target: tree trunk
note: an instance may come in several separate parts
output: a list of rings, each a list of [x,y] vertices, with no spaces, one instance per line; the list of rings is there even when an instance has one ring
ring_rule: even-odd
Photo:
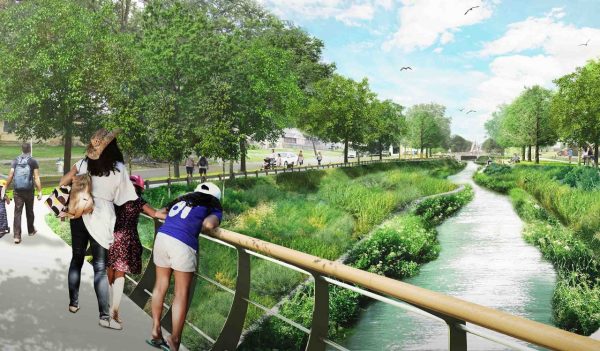
[[[71,168],[72,147],[73,139],[73,134],[72,127],[73,125],[72,120],[68,119],[65,129],[64,139],[63,168],[63,174],[67,174]]]
[[[381,162],[383,155],[383,146],[381,142],[379,142],[379,159]]]
[[[127,159],[128,169],[130,176],[132,173],[132,157],[129,155],[127,155]]]
[[[535,147],[535,163],[538,164],[539,164],[539,145],[536,144]]]
[[[521,160],[525,161],[526,157],[526,146],[522,146],[522,155]]]
[[[597,168],[598,166],[598,162],[599,158],[598,157],[599,147],[599,143],[597,142],[594,149],[595,149],[594,154],[594,159],[596,166]]]
[[[229,177],[232,181],[234,178],[234,164],[233,160],[230,160],[229,163]]]
[[[174,174],[175,178],[179,178],[180,176],[179,163],[178,161],[174,161],[173,164]]]
[[[317,151],[316,147],[315,138],[311,137],[312,144],[315,157],[317,157]]]
[[[348,158],[349,142],[347,138],[344,142],[344,163],[348,163]]]
[[[240,170],[241,172],[245,172],[246,170],[246,152],[247,154],[246,147],[246,140],[241,140],[240,143]]]
[[[530,144],[528,147],[527,161],[531,162],[532,160],[532,147]]]

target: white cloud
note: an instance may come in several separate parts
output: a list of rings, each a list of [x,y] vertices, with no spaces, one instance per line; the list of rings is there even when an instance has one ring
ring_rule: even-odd
[[[393,0],[299,0],[257,0],[262,4],[277,15],[283,18],[290,19],[290,17],[300,17],[306,19],[328,19],[332,18],[349,26],[360,26],[373,19],[377,9],[391,10],[394,4]]]
[[[560,22],[565,14],[561,8],[555,8],[542,17],[529,17],[523,21],[510,24],[504,35],[496,40],[484,44],[483,49],[478,53],[482,57],[495,57],[490,64],[491,75],[477,87],[478,92],[469,101],[469,105],[481,110],[489,117],[494,110],[502,103],[509,103],[522,92],[525,86],[540,85],[553,88],[553,80],[573,71],[576,67],[584,65],[589,59],[598,58],[600,51],[600,29],[585,27],[579,28],[573,25]],[[584,43],[590,39],[588,46],[578,46],[579,43]],[[527,54],[534,49],[534,54]]]
[[[375,9],[371,5],[365,4],[360,5],[353,5],[349,8],[342,11],[334,17],[339,21],[347,25],[354,26],[361,25],[355,20],[361,20],[363,21],[372,19],[374,15]]]
[[[403,7],[399,11],[399,17],[400,27],[397,32],[393,34],[391,38],[383,44],[384,50],[388,51],[394,48],[399,48],[407,52],[429,47],[438,43],[445,44],[453,40],[454,35],[461,27],[476,24],[492,16],[493,8],[499,1],[485,2],[481,0],[402,0]],[[480,6],[471,11],[465,15],[466,10],[474,6]]]
[[[438,47],[434,49],[433,52],[438,54],[442,53],[443,49],[442,47]]]

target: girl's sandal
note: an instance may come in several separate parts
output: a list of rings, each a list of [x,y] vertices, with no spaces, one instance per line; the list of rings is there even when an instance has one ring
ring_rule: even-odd
[[[68,311],[72,313],[76,313],[78,312],[80,308],[79,306],[75,306],[69,305],[68,310],[70,310]]]

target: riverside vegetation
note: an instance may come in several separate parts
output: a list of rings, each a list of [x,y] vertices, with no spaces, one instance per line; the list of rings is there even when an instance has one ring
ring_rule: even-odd
[[[359,167],[280,174],[276,176],[233,180],[225,183],[223,227],[247,235],[327,259],[334,260],[346,253],[352,245],[395,212],[420,197],[451,191],[457,187],[443,178],[462,169],[464,165],[452,160],[364,165]],[[469,199],[470,189],[459,193],[424,201],[412,212],[397,217],[376,230],[369,240],[363,241],[352,250],[347,263],[362,269],[396,278],[413,275],[418,272],[418,265],[435,258],[439,250],[433,226],[443,217],[451,214]],[[270,308],[307,277],[264,260],[252,258],[251,299]],[[198,278],[195,295],[188,316],[189,320],[213,338],[219,334],[232,302],[232,294]],[[201,238],[199,273],[229,288],[235,288],[237,256],[234,250]],[[306,340],[294,328],[279,323],[271,317],[260,327],[259,332],[251,333],[244,344],[245,349],[265,348],[259,345],[266,337],[272,347],[295,349]],[[356,317],[361,301],[353,292],[332,288],[330,292],[330,319],[334,336],[341,335]],[[281,313],[307,326],[312,312],[309,286],[293,296],[282,308]],[[169,196],[166,187],[149,189],[143,197],[154,207],[162,207],[176,196],[192,190],[194,186],[172,185]],[[154,233],[152,220],[142,219],[139,226],[140,237],[144,246],[151,247]],[[188,330],[184,336],[185,345],[192,348],[203,348],[202,340],[196,333]],[[66,241],[70,238],[68,227],[49,216],[49,223]],[[246,320],[246,328],[258,320],[265,312],[251,305]],[[146,251],[144,260],[149,259]]]
[[[538,247],[545,258],[552,262],[558,273],[558,282],[553,297],[553,313],[556,324],[564,329],[586,335],[595,332],[600,326],[600,215],[600,176],[597,169],[585,167],[572,167],[568,165],[545,165],[541,166],[521,165],[513,167],[502,165],[492,165],[476,175],[475,180],[478,184],[509,195],[518,214],[526,223],[524,237],[526,241]]]

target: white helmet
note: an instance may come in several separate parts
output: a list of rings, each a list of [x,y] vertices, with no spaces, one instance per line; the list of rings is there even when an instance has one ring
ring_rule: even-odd
[[[213,183],[211,182],[205,182],[200,184],[196,187],[195,192],[198,192],[210,195],[214,197],[219,200],[221,199],[221,191],[219,187]]]

